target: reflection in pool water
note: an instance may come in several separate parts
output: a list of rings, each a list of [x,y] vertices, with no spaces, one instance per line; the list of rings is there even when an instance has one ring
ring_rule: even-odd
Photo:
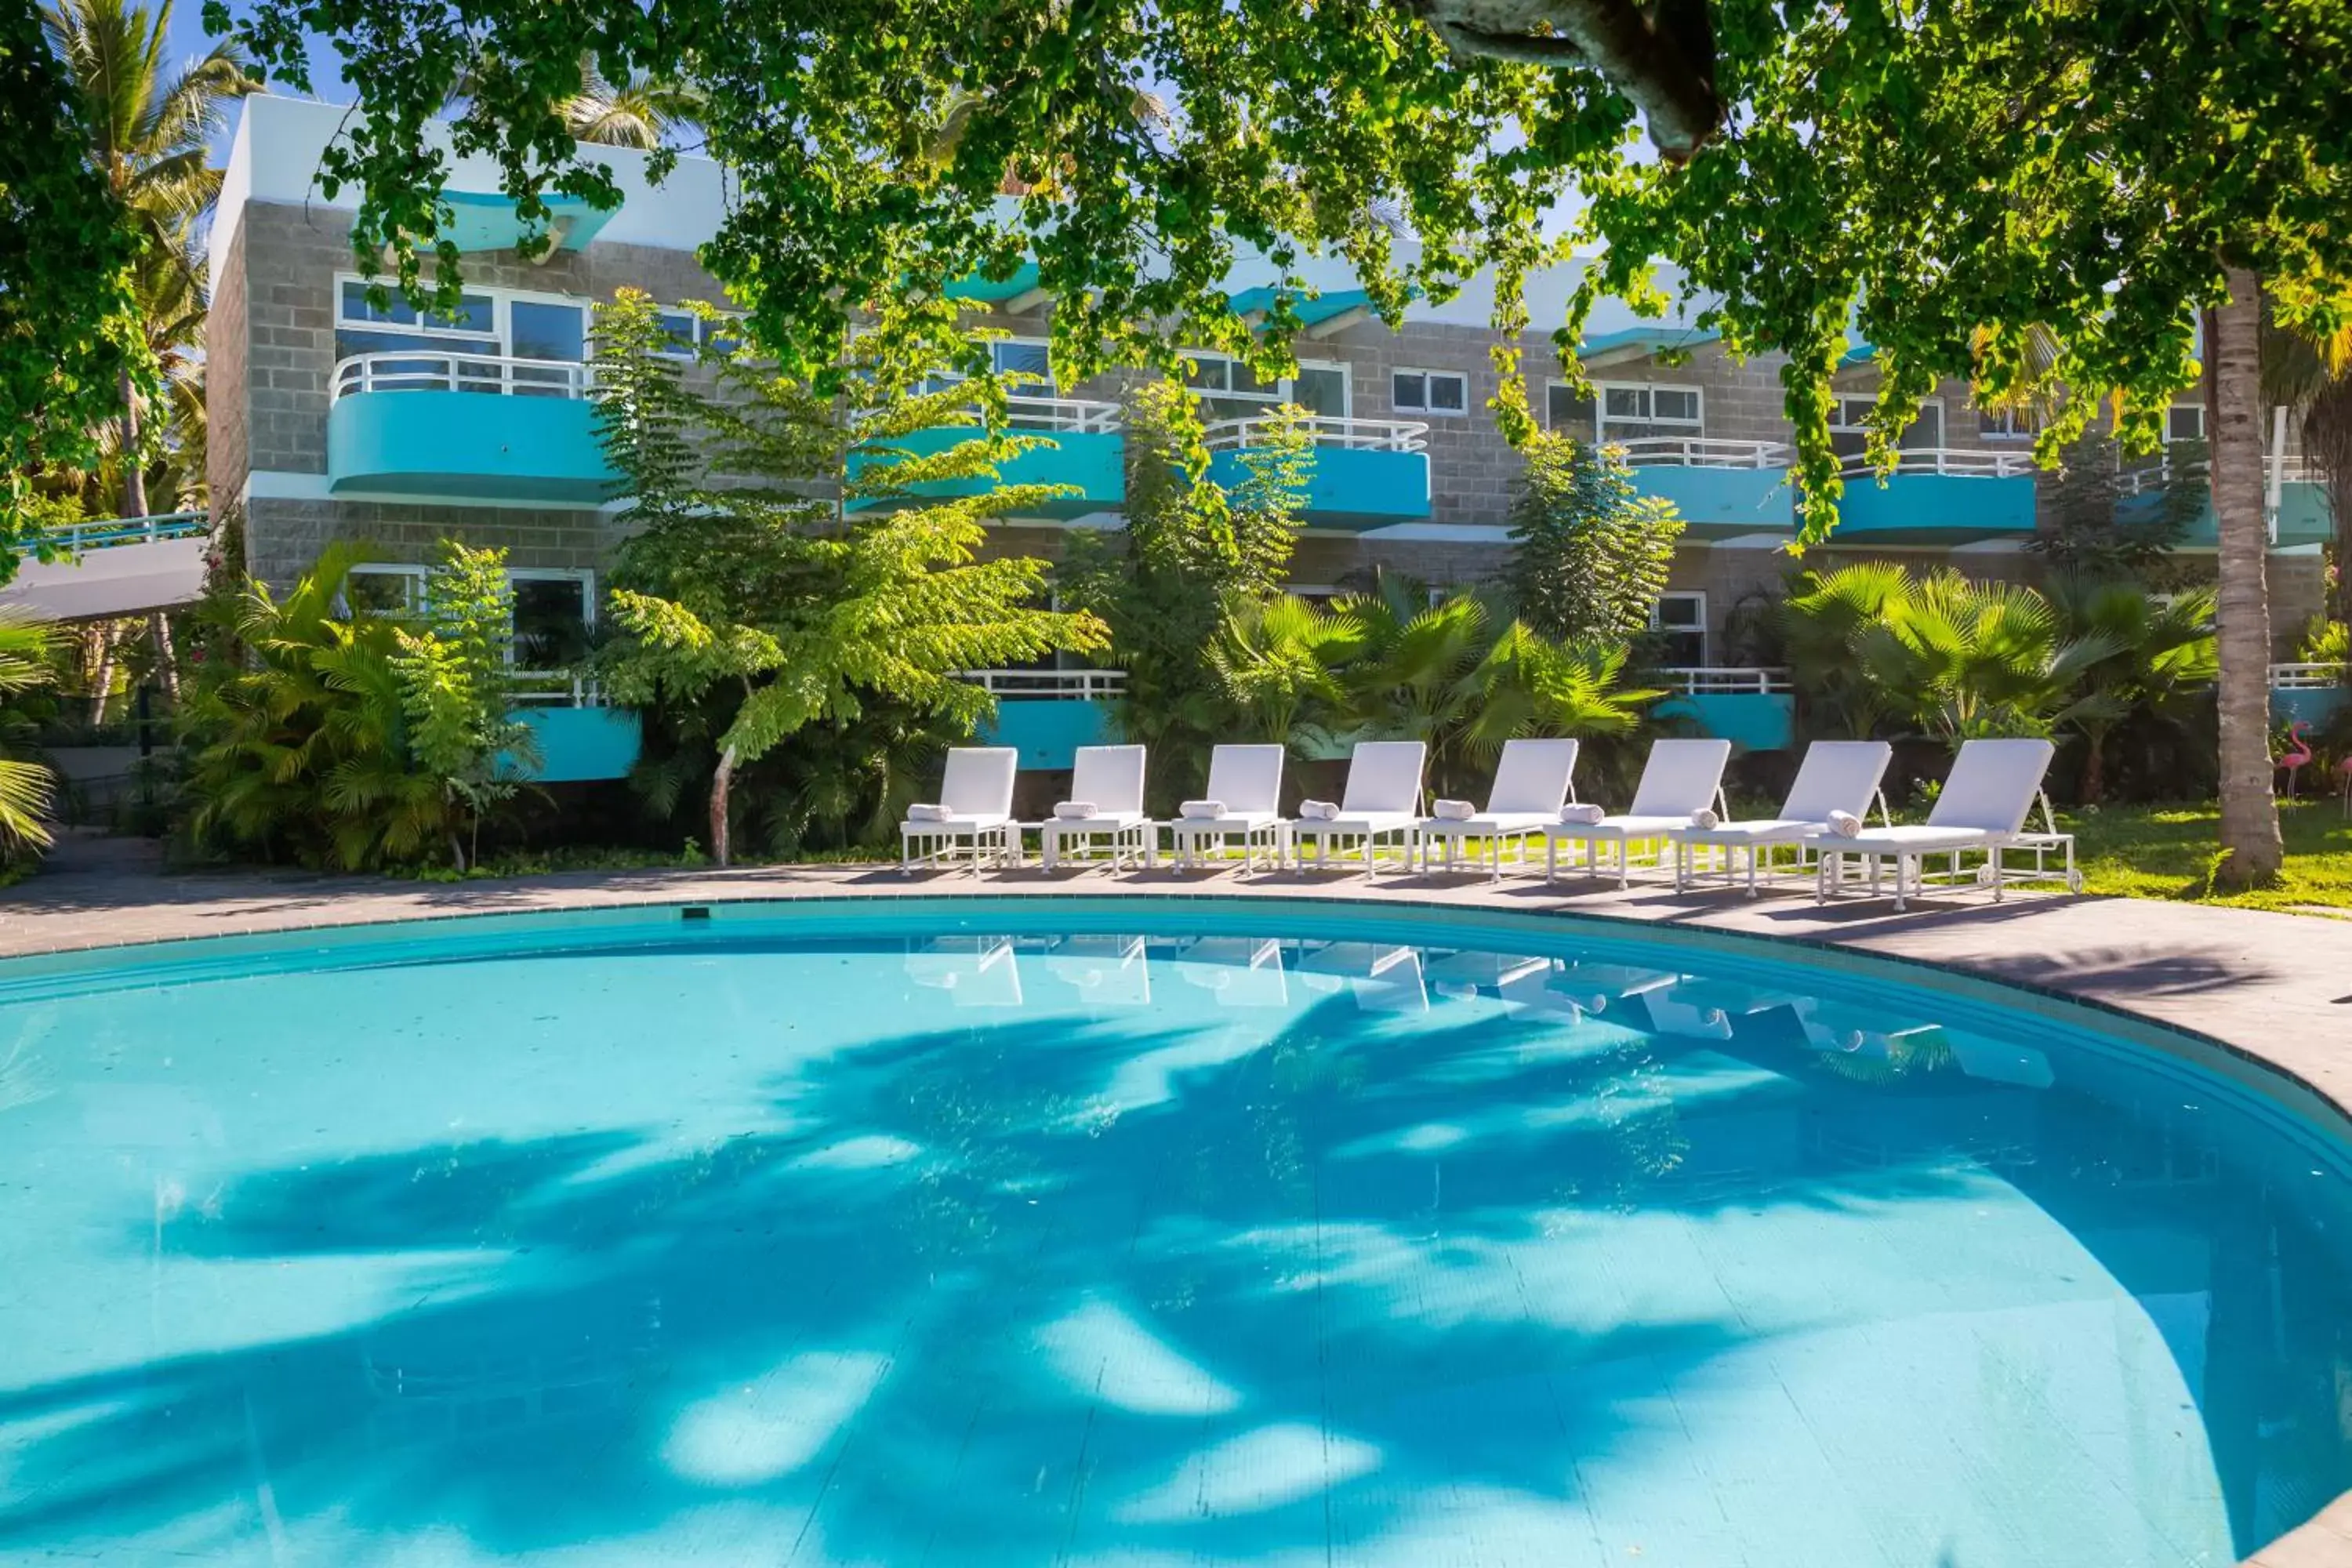
[[[1160,910],[1157,931],[1058,936],[944,932],[810,942],[745,919],[585,947],[404,932],[315,959],[152,972],[115,986],[0,984],[0,1562],[79,1553],[110,1563],[1150,1563],[1994,1565],[2229,1563],[2352,1483],[2347,1188],[2333,1156],[2220,1079],[1929,992],[1624,943],[1580,951],[1550,935],[1515,952],[1426,945],[1360,921],[1324,939],[1169,932],[1212,917]]]

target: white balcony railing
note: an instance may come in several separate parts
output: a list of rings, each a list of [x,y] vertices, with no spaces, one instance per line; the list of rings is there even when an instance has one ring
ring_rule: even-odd
[[[580,399],[586,396],[592,384],[591,367],[575,362],[522,358],[446,351],[399,351],[367,353],[345,358],[335,366],[331,395],[335,400],[351,394],[438,390],[484,394]]]
[[[2030,451],[1974,448],[1925,447],[1898,450],[1893,475],[1929,474],[1987,479],[2031,477],[2035,468]],[[1842,479],[1866,481],[1878,476],[1865,457],[1856,456],[1847,460],[1840,470]]]
[[[1655,671],[1675,690],[1684,695],[1716,694],[1758,694],[1788,692],[1792,689],[1790,669],[1780,667],[1678,667]]]
[[[1671,467],[1730,469],[1786,468],[1791,460],[1791,449],[1781,442],[1763,440],[1721,439],[1698,437],[1654,437],[1609,442],[1606,447],[1619,451],[1627,467]]]
[[[509,672],[517,689],[513,699],[520,706],[557,708],[601,708],[608,705],[608,700],[596,682],[577,670],[516,670]]]
[[[1084,669],[1042,670],[1000,669],[965,671],[959,677],[1003,700],[1109,700],[1123,693],[1127,672],[1120,669]]]
[[[1419,452],[1426,449],[1427,423],[1314,416],[1300,417],[1296,421],[1313,445],[1342,449]],[[1280,422],[1274,416],[1259,416],[1212,423],[1204,428],[1204,445],[1213,451],[1264,446],[1265,433]]]
[[[2266,489],[2273,495],[2280,484],[2294,482],[2316,482],[2319,477],[2315,465],[2305,454],[2271,454],[2264,458]],[[2168,458],[2154,460],[2137,459],[2138,466],[2122,468],[2118,475],[2118,491],[2127,496],[2158,489],[2173,478],[2173,467]],[[2134,458],[2123,458],[2120,462],[2132,463]],[[2200,475],[2199,484],[2206,482]]]
[[[2319,663],[2300,662],[2273,664],[2269,667],[2269,684],[2272,689],[2282,690],[2328,689],[2346,684],[2347,666],[2340,663]]]
[[[1046,433],[1094,434],[1117,432],[1121,426],[1123,411],[1118,404],[1103,400],[1037,395],[1013,395],[1005,397],[1006,427],[1015,431]]]
[[[205,512],[191,511],[129,519],[91,520],[43,531],[37,537],[37,543],[58,552],[74,555],[111,547],[153,543],[204,535],[210,531],[210,520]]]

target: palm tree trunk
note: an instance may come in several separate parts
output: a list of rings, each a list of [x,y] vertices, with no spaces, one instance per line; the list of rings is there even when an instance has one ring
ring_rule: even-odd
[[[2268,674],[2272,646],[2266,578],[2268,544],[2259,344],[2262,309],[2260,279],[2247,269],[2231,267],[2227,273],[2228,301],[2204,317],[2210,479],[2217,528],[2221,839],[2225,857],[2217,877],[2231,887],[2251,887],[2275,879],[2283,860],[2283,843],[2273,787]]]
[[[149,515],[145,480],[139,452],[142,437],[140,400],[128,370],[119,374],[119,394],[123,406],[121,417],[123,504],[125,517],[141,518]]]
[[[180,697],[180,679],[167,613],[160,610],[151,614],[150,627],[157,656],[157,672],[167,697],[176,706]]]
[[[94,623],[95,665],[89,693],[89,722],[93,729],[103,723],[113,674],[115,646],[115,627],[110,620]]]
[[[713,856],[716,865],[722,868],[729,867],[730,855],[730,816],[731,778],[738,761],[736,749],[730,745],[722,749],[713,778],[709,800],[709,817]]]

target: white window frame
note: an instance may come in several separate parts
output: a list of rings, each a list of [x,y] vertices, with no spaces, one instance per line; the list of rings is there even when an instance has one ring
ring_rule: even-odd
[[[1638,392],[1652,412],[1636,416],[1620,417],[1618,424],[1663,427],[1690,438],[1704,438],[1706,408],[1704,388],[1694,384],[1622,381],[1595,383],[1593,437],[1596,443],[1607,444],[1609,425],[1608,401],[1611,392]],[[1690,394],[1697,405],[1697,416],[1689,419],[1665,417],[1655,415],[1655,394],[1659,392]]]
[[[576,583],[579,589],[584,626],[593,634],[598,625],[598,596],[595,591],[596,574],[593,569],[509,567],[504,572],[510,592],[515,584],[525,581],[557,581]],[[417,563],[370,562],[355,564],[349,571],[349,577],[396,577],[405,581],[404,603],[407,613],[418,613],[424,608],[425,587],[432,568]],[[348,615],[351,607],[346,598],[341,607]]]
[[[1872,392],[1860,394],[1843,393],[1833,394],[1835,410],[1828,426],[1832,434],[1867,434],[1867,426],[1858,419],[1849,420],[1844,416],[1850,405],[1860,405],[1864,414],[1877,404],[1877,393]],[[1939,447],[1948,436],[1944,400],[1938,396],[1921,399],[1920,407],[1922,413],[1930,408],[1936,411]],[[1906,437],[1918,427],[1916,418],[1903,434]]]
[[[2163,429],[2163,443],[2167,446],[2193,443],[2202,443],[2207,439],[2206,431],[2207,407],[2202,402],[2170,403],[2166,409]],[[2174,415],[2184,411],[2192,412],[2196,416],[2197,431],[2193,436],[2175,437],[2172,432],[2172,418]]]
[[[1564,427],[1552,418],[1553,393],[1558,392],[1573,392],[1571,385],[1563,380],[1553,379],[1546,381],[1544,391],[1543,425],[1548,431],[1559,432]],[[1593,420],[1597,427],[1600,405],[1597,397],[1591,404]]]
[[[1707,595],[1703,590],[1667,590],[1660,594],[1649,609],[1649,630],[1668,635],[1688,635],[1695,632],[1699,639],[1700,656],[1696,665],[1685,668],[1706,668],[1709,655],[1711,639],[1707,613]],[[1660,611],[1668,600],[1691,602],[1696,605],[1696,620],[1688,626],[1664,622]]]
[[[1398,366],[1387,373],[1391,409],[1400,414],[1410,414],[1427,418],[1467,418],[1472,411],[1467,373],[1456,370],[1424,369],[1412,366]],[[1427,392],[1429,378],[1450,378],[1462,385],[1462,406],[1458,408],[1439,408],[1429,405]],[[1396,378],[1407,375],[1423,376],[1423,403],[1419,405],[1406,404],[1397,397]]]
[[[512,306],[516,301],[577,308],[583,318],[583,363],[593,354],[594,301],[585,296],[494,287],[465,287],[464,294],[488,298],[492,312],[492,331],[486,336],[469,329],[432,325],[423,321],[408,323],[347,321],[341,313],[346,284],[365,287],[368,281],[352,271],[334,274],[332,330],[404,335],[423,338],[465,338],[486,343],[488,357],[513,357]]]
[[[995,351],[1001,347],[1020,346],[1049,351],[1049,341],[1042,338],[1018,337],[1002,337],[989,339],[984,345],[989,351],[992,374],[1003,374]],[[1047,374],[1038,382],[1024,385],[1013,393],[1014,396],[1049,398],[1061,396],[1057,384],[1052,375],[1049,356]],[[922,383],[922,389],[929,392],[944,391],[969,379],[962,372],[942,370],[928,375]]]
[[[1284,377],[1269,391],[1237,391],[1231,388],[1230,367],[1240,363],[1234,355],[1213,350],[1187,349],[1181,351],[1181,357],[1203,367],[1213,363],[1228,367],[1225,388],[1185,384],[1187,389],[1198,396],[1262,404],[1269,410],[1277,405],[1296,402],[1297,375]],[[1343,418],[1352,416],[1353,395],[1351,367],[1344,362],[1300,359],[1297,363],[1300,373],[1310,370],[1338,374],[1342,390]]]
[[[2038,414],[2031,408],[2019,407],[1990,409],[1979,407],[1979,431],[1980,438],[1989,442],[2011,442],[2030,443],[2038,439],[2042,426]],[[2018,428],[2020,419],[2031,421],[2030,427]]]
[[[404,580],[406,585],[403,596],[404,613],[415,613],[422,608],[428,568],[418,564],[369,562],[353,565],[347,574],[346,585],[350,579],[363,577],[398,578]],[[339,593],[337,596],[342,614],[349,615],[352,610],[346,593]]]

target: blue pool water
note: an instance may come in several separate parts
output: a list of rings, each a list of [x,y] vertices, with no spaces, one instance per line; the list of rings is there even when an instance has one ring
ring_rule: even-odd
[[[1600,934],[1567,921],[1442,921],[1266,903],[959,902],[877,908],[646,913],[466,922],[0,965],[0,1561],[474,1568],[478,1565],[1272,1564],[1904,1568],[2232,1563],[2352,1485],[2352,1192],[2335,1142],[2233,1079],[2055,1016],[1822,960]]]

